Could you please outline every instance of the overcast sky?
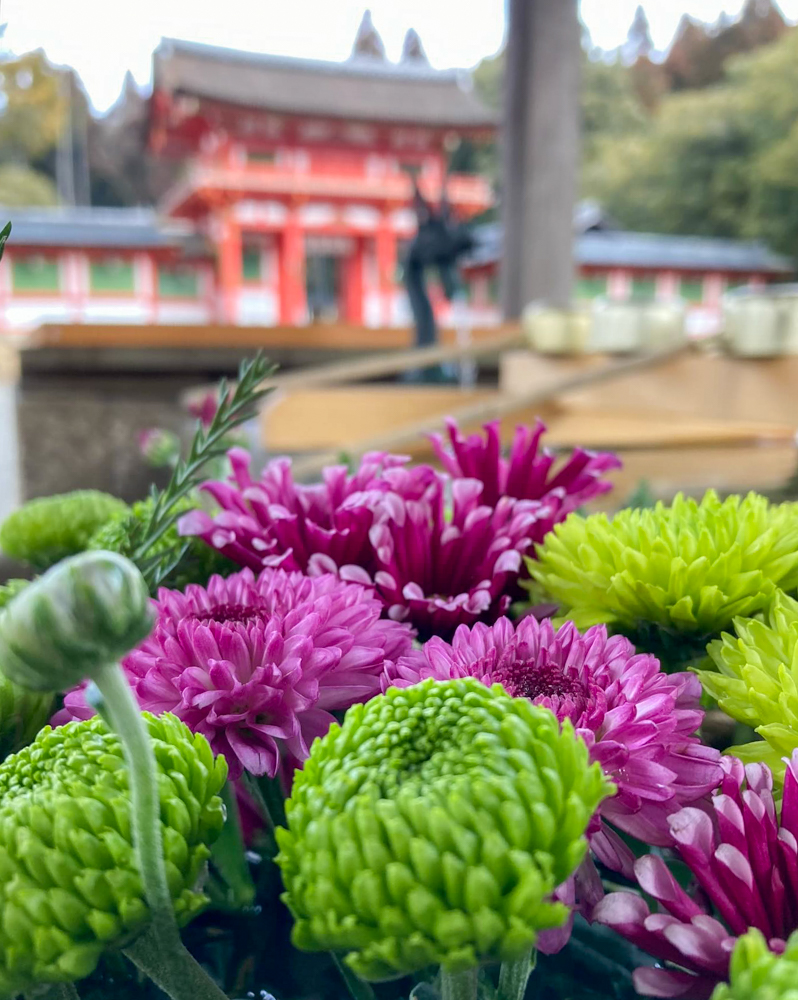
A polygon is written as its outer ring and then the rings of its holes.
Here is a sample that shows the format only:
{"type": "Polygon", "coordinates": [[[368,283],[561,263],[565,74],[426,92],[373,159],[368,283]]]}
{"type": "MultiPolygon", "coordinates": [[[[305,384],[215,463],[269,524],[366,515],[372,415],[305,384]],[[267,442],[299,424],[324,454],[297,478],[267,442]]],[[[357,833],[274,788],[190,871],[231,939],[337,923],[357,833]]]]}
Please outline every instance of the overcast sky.
{"type": "MultiPolygon", "coordinates": [[[[263,52],[337,60],[347,57],[364,8],[369,6],[390,58],[398,58],[405,31],[412,26],[418,31],[432,64],[439,68],[472,66],[501,47],[504,28],[504,0],[326,0],[0,0],[0,19],[7,24],[3,45],[17,54],[42,46],[53,61],[76,67],[96,108],[104,110],[117,98],[127,69],[143,84],[150,78],[151,53],[163,35],[263,52]]],[[[738,14],[744,0],[644,0],[656,47],[666,48],[683,12],[714,21],[722,11],[738,14]]],[[[582,15],[596,45],[611,49],[623,41],[639,0],[581,0],[582,15]]],[[[798,0],[780,0],[785,15],[798,20],[798,0]]]]}

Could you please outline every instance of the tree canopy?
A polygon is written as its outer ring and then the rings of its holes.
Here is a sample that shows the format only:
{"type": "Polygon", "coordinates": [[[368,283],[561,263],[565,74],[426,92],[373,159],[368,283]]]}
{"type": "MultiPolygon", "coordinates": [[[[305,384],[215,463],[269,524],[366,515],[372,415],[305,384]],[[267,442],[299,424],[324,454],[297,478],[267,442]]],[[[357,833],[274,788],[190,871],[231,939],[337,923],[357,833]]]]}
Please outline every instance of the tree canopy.
{"type": "MultiPolygon", "coordinates": [[[[739,19],[723,18],[711,26],[685,17],[666,58],[653,53],[644,10],[638,8],[625,43],[614,53],[585,49],[581,93],[583,162],[582,194],[598,199],[613,218],[633,230],[764,239],[777,249],[795,255],[798,248],[798,29],[789,28],[772,0],[747,0],[739,19]]],[[[495,108],[501,104],[503,59],[501,54],[480,64],[474,78],[483,98],[495,108]]],[[[493,177],[498,176],[497,150],[493,148],[481,154],[493,177]]]]}
{"type": "Polygon", "coordinates": [[[710,87],[673,93],[664,97],[646,126],[625,135],[599,134],[591,157],[585,161],[585,191],[601,200],[608,212],[630,228],[666,232],[762,238],[788,254],[798,250],[798,64],[798,31],[790,31],[772,44],[729,61],[722,81],[710,87]]]}

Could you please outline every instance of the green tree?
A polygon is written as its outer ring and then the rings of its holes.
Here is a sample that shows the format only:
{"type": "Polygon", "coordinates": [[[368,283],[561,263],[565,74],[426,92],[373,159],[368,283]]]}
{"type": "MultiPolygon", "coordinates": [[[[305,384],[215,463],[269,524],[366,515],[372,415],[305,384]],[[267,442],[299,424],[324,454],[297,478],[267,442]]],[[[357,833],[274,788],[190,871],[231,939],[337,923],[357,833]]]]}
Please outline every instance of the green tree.
{"type": "Polygon", "coordinates": [[[47,154],[57,143],[63,127],[64,115],[64,102],[61,95],[59,71],[51,66],[42,51],[34,51],[17,58],[11,58],[0,62],[0,103],[2,110],[0,117],[0,159],[7,161],[26,162],[35,161],[47,154]]]}
{"type": "Polygon", "coordinates": [[[586,56],[583,62],[581,92],[583,159],[586,164],[590,164],[604,140],[640,133],[647,128],[649,117],[635,90],[634,81],[629,68],[620,62],[586,56]]]}
{"type": "Polygon", "coordinates": [[[51,206],[57,204],[57,194],[52,179],[42,172],[22,164],[10,163],[0,163],[0,204],[17,207],[28,206],[51,206]]]}
{"type": "MultiPolygon", "coordinates": [[[[637,92],[632,69],[617,60],[609,60],[596,51],[584,54],[582,67],[581,98],[583,129],[583,159],[588,166],[592,163],[603,139],[640,133],[648,126],[649,115],[637,92]]],[[[453,159],[453,169],[481,171],[496,182],[500,175],[497,144],[493,143],[477,147],[470,143],[463,143],[453,159]]],[[[503,83],[503,52],[480,63],[474,74],[475,87],[485,103],[498,111],[501,107],[503,83]]]]}
{"type": "Polygon", "coordinates": [[[618,137],[600,136],[595,157],[586,170],[587,193],[600,199],[608,211],[628,228],[665,232],[763,238],[785,252],[794,253],[798,245],[798,188],[795,166],[798,161],[798,31],[790,31],[775,43],[729,61],[724,80],[713,86],[666,96],[647,130],[618,137]]]}

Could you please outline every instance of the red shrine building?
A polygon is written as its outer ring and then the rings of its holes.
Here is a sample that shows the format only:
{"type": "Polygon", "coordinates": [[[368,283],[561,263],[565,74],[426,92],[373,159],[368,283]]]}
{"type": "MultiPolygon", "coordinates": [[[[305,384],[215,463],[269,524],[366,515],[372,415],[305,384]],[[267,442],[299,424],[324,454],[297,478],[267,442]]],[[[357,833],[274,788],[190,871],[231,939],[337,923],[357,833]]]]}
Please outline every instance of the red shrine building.
{"type": "MultiPolygon", "coordinates": [[[[153,89],[149,104],[148,141],[153,154],[182,163],[182,175],[155,209],[2,209],[14,228],[0,270],[0,331],[30,330],[45,322],[68,323],[296,325],[335,320],[374,328],[409,325],[412,319],[400,276],[403,251],[415,232],[414,176],[425,198],[438,203],[444,188],[455,216],[471,220],[493,205],[493,191],[484,176],[445,173],[451,153],[463,139],[478,143],[496,136],[496,116],[480,99],[467,72],[432,70],[414,32],[409,31],[400,63],[389,63],[367,14],[349,61],[334,63],[261,55],[172,40],[163,41],[154,56],[153,89]]],[[[734,285],[777,281],[792,271],[792,264],[757,244],[661,235],[624,234],[580,209],[576,217],[577,298],[683,297],[694,309],[717,314],[722,293],[734,285]]],[[[501,253],[501,233],[482,226],[476,251],[464,268],[473,323],[499,322],[496,269],[501,253]]],[[[446,321],[446,304],[431,281],[431,297],[441,320],[446,321]]]]}
{"type": "MultiPolygon", "coordinates": [[[[226,322],[303,323],[309,318],[340,318],[350,322],[389,326],[407,321],[397,283],[400,248],[415,232],[412,173],[428,200],[440,200],[448,152],[463,138],[489,139],[495,130],[493,116],[476,96],[467,73],[431,71],[419,48],[396,66],[360,49],[344,64],[250,55],[178,42],[164,42],[155,56],[150,142],[154,152],[187,160],[186,177],[168,194],[160,210],[170,218],[190,221],[216,249],[219,314],[226,322]]],[[[455,212],[465,218],[484,211],[493,202],[489,184],[480,176],[449,176],[446,193],[455,212]]]]}
{"type": "MultiPolygon", "coordinates": [[[[401,63],[388,63],[367,17],[349,61],[336,63],[258,55],[172,40],[163,41],[155,54],[148,141],[154,154],[183,161],[182,176],[154,212],[100,209],[9,212],[14,228],[0,285],[0,315],[13,328],[38,320],[178,322],[207,322],[256,325],[302,324],[315,320],[336,320],[375,327],[405,325],[412,321],[401,282],[401,255],[416,226],[413,176],[429,201],[441,199],[448,156],[462,139],[486,140],[495,133],[495,116],[476,95],[468,72],[431,70],[415,33],[409,33],[401,63]]],[[[494,201],[490,184],[481,176],[449,174],[444,184],[454,215],[465,220],[487,209],[494,201]]]]}

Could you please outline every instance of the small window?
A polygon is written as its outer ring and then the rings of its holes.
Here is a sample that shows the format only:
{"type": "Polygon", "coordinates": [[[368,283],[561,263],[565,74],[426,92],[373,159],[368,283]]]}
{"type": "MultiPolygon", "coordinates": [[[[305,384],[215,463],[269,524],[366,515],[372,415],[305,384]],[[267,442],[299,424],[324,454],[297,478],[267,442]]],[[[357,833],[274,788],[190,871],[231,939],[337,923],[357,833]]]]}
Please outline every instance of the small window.
{"type": "Polygon", "coordinates": [[[700,303],[703,299],[703,280],[686,280],[682,279],[680,283],[680,291],[681,297],[690,302],[700,303]]]}
{"type": "Polygon", "coordinates": [[[260,282],[262,277],[262,255],[259,248],[245,248],[242,257],[242,273],[244,282],[256,283],[260,282]]]}
{"type": "Polygon", "coordinates": [[[606,294],[607,288],[607,281],[606,276],[584,276],[577,281],[576,290],[576,297],[583,300],[588,299],[592,299],[606,294]]]}
{"type": "Polygon", "coordinates": [[[257,165],[273,165],[276,160],[276,153],[273,151],[247,151],[247,162],[257,165]]]}
{"type": "Polygon", "coordinates": [[[158,270],[158,293],[161,297],[170,298],[198,298],[199,290],[198,275],[196,271],[188,267],[159,265],[158,270]]]}
{"type": "Polygon", "coordinates": [[[60,288],[59,261],[55,258],[36,255],[12,258],[12,287],[15,292],[58,292],[60,288]]]}
{"type": "Polygon", "coordinates": [[[414,178],[418,178],[422,172],[422,165],[417,162],[399,161],[399,168],[400,172],[408,175],[414,178]]]}
{"type": "Polygon", "coordinates": [[[91,292],[100,294],[107,293],[117,294],[122,293],[134,294],[135,290],[134,268],[132,262],[123,258],[107,258],[90,261],[90,288],[91,292]]]}
{"type": "Polygon", "coordinates": [[[654,301],[656,290],[656,281],[654,277],[635,276],[632,282],[631,297],[633,301],[654,301]]]}

